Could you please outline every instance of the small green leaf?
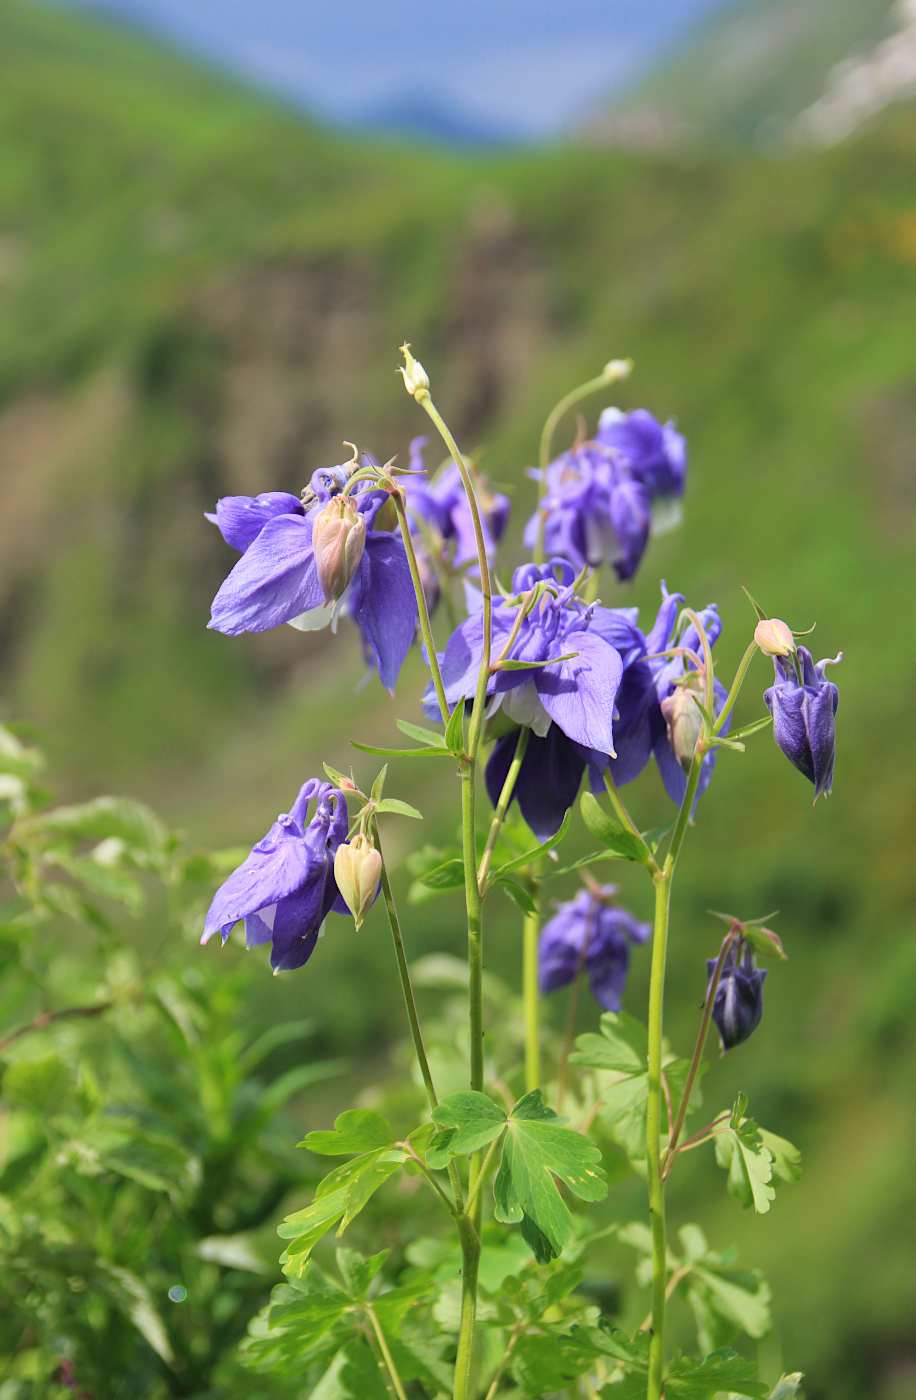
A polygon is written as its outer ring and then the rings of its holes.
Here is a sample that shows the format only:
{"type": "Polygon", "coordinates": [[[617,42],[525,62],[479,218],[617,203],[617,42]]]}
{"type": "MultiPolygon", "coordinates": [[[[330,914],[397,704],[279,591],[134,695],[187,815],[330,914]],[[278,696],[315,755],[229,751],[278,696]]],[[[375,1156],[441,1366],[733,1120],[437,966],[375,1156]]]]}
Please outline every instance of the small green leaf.
{"type": "Polygon", "coordinates": [[[427,872],[416,882],[431,889],[444,890],[464,885],[464,864],[460,858],[453,858],[427,872]]]}
{"type": "Polygon", "coordinates": [[[452,1155],[449,1149],[456,1132],[455,1128],[446,1128],[434,1134],[427,1145],[425,1155],[426,1165],[433,1170],[443,1170],[448,1167],[452,1159],[452,1155]]]}
{"type": "Polygon", "coordinates": [[[605,812],[592,793],[585,791],[581,797],[580,807],[584,823],[591,834],[605,846],[622,858],[648,865],[652,858],[651,853],[642,838],[628,831],[605,812]]]}
{"type": "Polygon", "coordinates": [[[434,748],[447,749],[443,736],[436,732],[415,724],[401,720],[396,720],[396,726],[401,732],[423,744],[434,748]]]}
{"type": "Polygon", "coordinates": [[[716,1160],[728,1173],[728,1190],[748,1210],[752,1205],[757,1213],[767,1213],[775,1196],[772,1178],[773,1155],[763,1143],[751,1120],[745,1120],[739,1130],[731,1129],[717,1134],[714,1140],[716,1160]]]}
{"type": "Polygon", "coordinates": [[[758,1379],[757,1363],[746,1360],[726,1347],[707,1356],[700,1364],[686,1357],[673,1361],[665,1382],[665,1400],[710,1400],[721,1392],[748,1397],[752,1400],[766,1400],[768,1387],[758,1379]]]}
{"type": "Polygon", "coordinates": [[[468,1155],[492,1142],[506,1126],[507,1118],[505,1111],[485,1095],[476,1091],[467,1090],[447,1095],[432,1112],[432,1119],[440,1129],[455,1129],[449,1145],[450,1155],[468,1155]]]}
{"type": "Polygon", "coordinates": [[[529,892],[516,881],[510,878],[497,875],[493,879],[498,882],[503,891],[524,914],[535,917],[537,913],[537,905],[529,892]]]}
{"type": "Polygon", "coordinates": [[[371,746],[350,739],[350,745],[360,751],[377,756],[392,757],[410,757],[451,756],[447,750],[443,748],[428,747],[409,749],[401,749],[371,746]]]}
{"type": "Polygon", "coordinates": [[[357,1251],[340,1247],[335,1252],[336,1262],[347,1293],[356,1302],[364,1301],[372,1283],[390,1253],[390,1249],[385,1249],[367,1259],[357,1251]]]}
{"type": "Polygon", "coordinates": [[[538,661],[526,661],[507,659],[498,662],[491,666],[491,671],[516,671],[532,669],[542,669],[546,666],[578,658],[579,653],[569,653],[559,657],[551,658],[548,662],[538,661]]]}
{"type": "Polygon", "coordinates": [[[600,1035],[590,1033],[577,1037],[576,1044],[579,1049],[568,1058],[571,1063],[594,1068],[621,1072],[632,1075],[647,1073],[648,1049],[648,1032],[644,1026],[626,1013],[605,1012],[600,1019],[600,1035]]]}
{"type": "Polygon", "coordinates": [[[387,1120],[375,1111],[367,1109],[347,1110],[338,1116],[333,1130],[315,1131],[309,1133],[302,1144],[314,1153],[322,1155],[346,1155],[366,1152],[395,1145],[394,1132],[387,1120]]]}
{"type": "Polygon", "coordinates": [[[567,833],[571,817],[571,808],[566,813],[560,828],[554,835],[540,845],[509,861],[504,863],[492,872],[490,879],[495,880],[529,863],[552,850],[561,842],[567,833]]]}
{"type": "Polygon", "coordinates": [[[387,771],[387,764],[382,767],[373,783],[370,795],[372,800],[377,804],[381,803],[387,771]]]}
{"type": "Polygon", "coordinates": [[[732,740],[742,739],[750,736],[768,726],[772,724],[772,716],[768,715],[731,732],[728,737],[732,740]]]}
{"type": "Polygon", "coordinates": [[[308,1263],[312,1248],[331,1226],[340,1221],[337,1233],[339,1237],[376,1191],[404,1162],[406,1153],[384,1149],[364,1154],[338,1168],[319,1183],[314,1200],[309,1206],[285,1218],[278,1228],[280,1237],[292,1241],[281,1257],[281,1264],[288,1275],[300,1276],[308,1263]]]}
{"type": "Polygon", "coordinates": [[[748,924],[742,932],[742,936],[758,956],[787,960],[781,941],[773,931],[748,924]]]}
{"type": "Polygon", "coordinates": [[[379,814],[390,813],[422,820],[422,814],[415,808],[409,804],[398,799],[389,798],[379,801],[376,809],[379,814]]]}
{"type": "Polygon", "coordinates": [[[463,747],[463,729],[465,705],[464,698],[458,700],[451,714],[445,730],[444,741],[447,748],[453,755],[459,755],[463,747]]]}

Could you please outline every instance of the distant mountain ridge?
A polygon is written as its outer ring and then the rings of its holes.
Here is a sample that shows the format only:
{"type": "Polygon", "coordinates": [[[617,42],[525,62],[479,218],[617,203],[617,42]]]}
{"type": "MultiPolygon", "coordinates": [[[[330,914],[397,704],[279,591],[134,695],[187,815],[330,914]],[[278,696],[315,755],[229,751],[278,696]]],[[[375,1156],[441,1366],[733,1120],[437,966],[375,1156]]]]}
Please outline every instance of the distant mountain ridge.
{"type": "Polygon", "coordinates": [[[805,133],[797,126],[800,115],[820,101],[840,65],[855,66],[907,21],[903,9],[887,0],[749,0],[717,11],[648,75],[589,116],[580,129],[585,140],[627,147],[659,148],[695,144],[755,145],[772,148],[795,144],[805,133]]]}

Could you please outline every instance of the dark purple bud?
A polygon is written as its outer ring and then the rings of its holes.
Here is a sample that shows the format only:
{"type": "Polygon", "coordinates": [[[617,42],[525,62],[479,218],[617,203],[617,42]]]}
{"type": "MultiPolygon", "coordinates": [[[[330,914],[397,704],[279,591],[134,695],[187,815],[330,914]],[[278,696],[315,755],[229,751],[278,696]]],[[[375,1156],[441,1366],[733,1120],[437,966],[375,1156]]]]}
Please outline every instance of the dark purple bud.
{"type": "Polygon", "coordinates": [[[825,678],[825,666],[842,661],[842,654],[815,664],[808,649],[800,645],[797,651],[797,669],[791,657],[774,656],[776,682],[764,693],[764,699],[773,717],[774,738],[781,751],[815,786],[815,799],[831,791],[835,753],[835,716],[839,701],[838,686],[825,678]]]}
{"type": "MultiPolygon", "coordinates": [[[[712,1018],[717,1027],[723,1052],[733,1048],[747,1039],[759,1025],[763,1014],[763,987],[768,972],[756,969],[752,951],[739,939],[728,948],[713,1005],[712,1018]]],[[[710,991],[718,959],[708,959],[707,964],[708,976],[707,997],[710,991]]]]}

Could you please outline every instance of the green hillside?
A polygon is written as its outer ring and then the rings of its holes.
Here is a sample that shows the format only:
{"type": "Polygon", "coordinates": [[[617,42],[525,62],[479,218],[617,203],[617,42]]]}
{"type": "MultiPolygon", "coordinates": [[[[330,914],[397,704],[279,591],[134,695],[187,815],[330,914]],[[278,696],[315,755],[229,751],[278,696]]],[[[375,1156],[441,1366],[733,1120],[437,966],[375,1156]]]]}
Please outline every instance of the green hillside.
{"type": "MultiPolygon", "coordinates": [[[[676,161],[573,148],[475,160],[340,140],[124,32],[21,0],[0,0],[0,691],[3,715],[33,724],[80,795],[115,787],[144,796],[202,840],[236,844],[258,837],[321,760],[350,764],[349,737],[387,734],[394,716],[416,718],[423,666],[412,656],[393,702],[374,684],[356,693],[361,667],[355,633],[225,638],[205,630],[210,600],[233,558],[202,514],[222,493],[300,488],[313,469],[342,459],[344,438],[390,457],[425,427],[394,375],[400,341],[410,340],[462,445],[486,445],[483,469],[516,492],[515,542],[532,501],[527,478],[543,416],[558,396],[614,356],[632,355],[637,368],[618,401],[677,418],[692,447],[684,529],[652,543],[633,591],[604,586],[602,597],[655,611],[658,578],[724,613],[721,653],[737,664],[750,630],[744,583],[770,612],[816,628],[816,656],[844,651],[835,796],[812,813],[808,784],[786,770],[767,735],[723,760],[686,852],[673,932],[672,977],[701,996],[716,929],[702,911],[711,906],[753,915],[776,907],[790,962],[770,975],[763,1030],[713,1073],[724,1087],[747,1090],[762,1119],[803,1147],[807,1172],[762,1225],[725,1196],[709,1206],[709,1161],[693,1153],[672,1203],[673,1225],[699,1217],[716,1249],[735,1241],[773,1284],[781,1356],[808,1374],[808,1400],[914,1396],[914,1077],[916,768],[911,737],[916,621],[912,600],[916,538],[916,110],[903,108],[854,144],[776,164],[730,154],[676,161]]],[[[374,915],[350,941],[327,939],[305,973],[281,992],[321,1023],[326,1044],[371,1056],[385,1074],[384,1047],[401,1032],[395,975],[374,915]]],[[[410,954],[461,947],[460,907],[447,901],[408,919],[410,954]]],[[[516,912],[507,904],[490,922],[490,966],[516,979],[516,912]]],[[[428,840],[451,838],[433,782],[410,797],[426,813],[428,840]]],[[[667,818],[661,784],[647,780],[634,804],[648,826],[667,818]]],[[[753,718],[769,673],[758,661],[740,711],[753,718]]],[[[641,1183],[620,1184],[612,1205],[642,1211],[641,1183]]],[[[648,960],[638,954],[628,996],[644,999],[648,960]]],[[[276,993],[265,965],[261,1002],[276,993]]]]}

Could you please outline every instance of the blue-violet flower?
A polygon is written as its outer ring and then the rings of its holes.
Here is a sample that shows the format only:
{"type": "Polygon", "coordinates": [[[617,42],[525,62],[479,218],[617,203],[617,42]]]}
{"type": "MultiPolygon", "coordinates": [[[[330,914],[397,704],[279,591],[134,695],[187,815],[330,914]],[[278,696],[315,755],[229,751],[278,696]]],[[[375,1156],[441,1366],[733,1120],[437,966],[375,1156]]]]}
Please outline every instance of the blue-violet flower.
{"type": "Polygon", "coordinates": [[[776,683],[765,692],[764,699],[773,717],[774,738],[781,751],[815,786],[815,799],[831,791],[835,756],[835,716],[839,701],[837,685],[825,678],[825,666],[841,662],[842,654],[815,664],[808,649],[800,645],[797,650],[798,673],[791,657],[774,656],[776,683]]]}
{"type": "Polygon", "coordinates": [[[402,663],[416,633],[417,605],[403,542],[398,535],[375,526],[376,517],[389,498],[385,491],[371,487],[352,496],[346,495],[347,467],[315,472],[311,482],[315,500],[308,510],[287,493],[268,493],[257,498],[231,497],[218,502],[215,519],[228,543],[244,552],[214,598],[209,627],[230,636],[267,630],[287,622],[302,631],[318,630],[330,624],[334,631],[341,611],[352,618],[360,629],[368,659],[377,665],[382,682],[391,693],[402,663]],[[328,508],[334,499],[338,523],[328,520],[328,508]],[[318,533],[319,556],[314,550],[318,533]]]}
{"type": "Polygon", "coordinates": [[[613,905],[618,890],[611,884],[591,891],[582,888],[572,900],[558,905],[557,912],[542,929],[538,949],[539,983],[542,994],[554,991],[571,982],[583,971],[588,973],[592,995],[608,1011],[620,1011],[629,964],[629,942],[644,943],[650,934],[650,925],[639,921],[630,913],[613,905]]]}
{"type": "Polygon", "coordinates": [[[290,814],[281,814],[265,837],[255,845],[246,860],[232,873],[216,893],[207,915],[201,942],[205,944],[218,931],[224,944],[237,921],[244,920],[247,948],[271,942],[271,966],[275,972],[301,967],[312,954],[328,912],[349,913],[335,883],[334,862],[338,847],[346,838],[348,826],[347,804],[342,792],[319,780],[311,778],[302,787],[290,814]],[[309,805],[316,800],[315,816],[306,825],[309,805]]]}

